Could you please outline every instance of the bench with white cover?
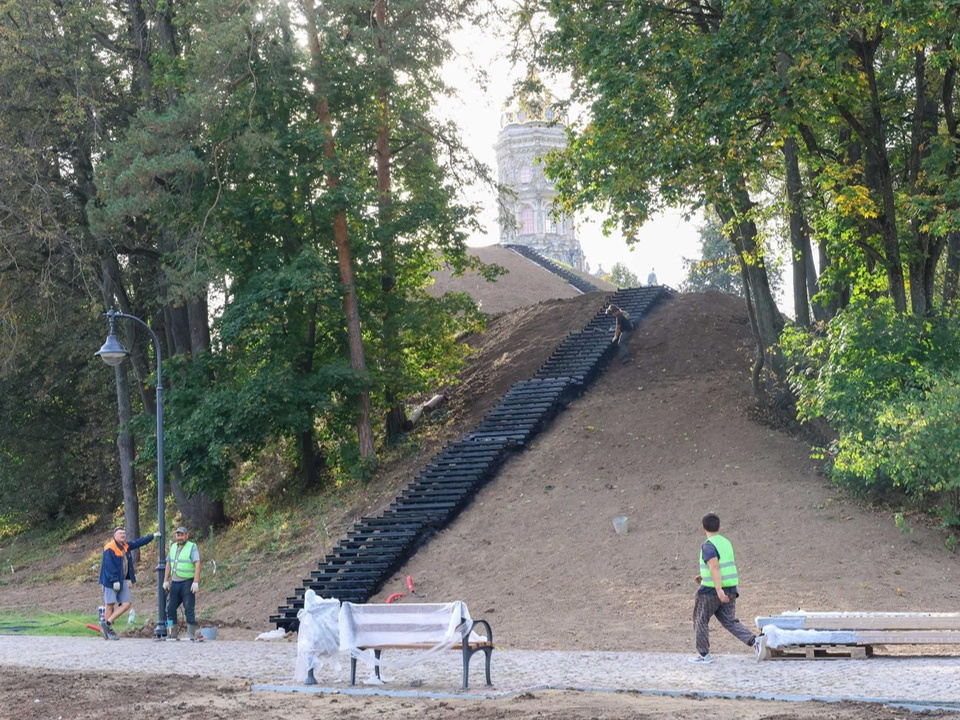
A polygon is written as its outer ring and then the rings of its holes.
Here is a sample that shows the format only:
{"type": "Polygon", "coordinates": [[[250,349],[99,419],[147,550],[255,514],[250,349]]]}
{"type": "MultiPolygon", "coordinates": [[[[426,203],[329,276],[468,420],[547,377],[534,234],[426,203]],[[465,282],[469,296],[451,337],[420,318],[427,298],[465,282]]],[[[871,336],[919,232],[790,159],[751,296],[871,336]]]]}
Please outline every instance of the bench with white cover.
{"type": "Polygon", "coordinates": [[[381,659],[382,651],[388,649],[420,650],[414,657],[392,661],[389,667],[404,667],[420,662],[433,655],[449,649],[461,650],[463,667],[463,690],[468,688],[470,660],[475,653],[482,652],[485,656],[486,685],[491,685],[490,663],[493,646],[492,630],[486,620],[473,620],[463,600],[447,603],[356,604],[348,602],[342,604],[339,615],[340,650],[350,652],[350,684],[355,685],[357,659],[373,665],[377,681],[381,679],[380,668],[385,665],[381,659]]]}

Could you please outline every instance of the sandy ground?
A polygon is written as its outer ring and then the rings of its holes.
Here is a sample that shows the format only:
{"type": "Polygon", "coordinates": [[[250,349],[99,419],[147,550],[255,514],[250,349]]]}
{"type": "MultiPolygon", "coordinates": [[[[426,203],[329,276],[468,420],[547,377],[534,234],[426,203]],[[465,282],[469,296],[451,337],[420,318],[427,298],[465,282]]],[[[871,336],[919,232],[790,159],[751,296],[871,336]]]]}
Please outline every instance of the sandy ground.
{"type": "MultiPolygon", "coordinates": [[[[347,664],[317,669],[318,686],[310,687],[291,681],[298,650],[297,642],[216,641],[199,644],[132,639],[110,644],[94,638],[17,638],[0,644],[0,683],[4,689],[2,711],[17,710],[6,717],[39,719],[136,717],[155,718],[236,718],[243,720],[297,716],[322,716],[333,710],[338,717],[402,719],[419,717],[516,718],[638,718],[655,717],[703,718],[729,714],[745,718],[870,718],[903,716],[905,710],[933,712],[938,718],[952,715],[944,707],[960,710],[960,658],[925,657],[817,662],[757,662],[748,655],[719,655],[711,666],[692,665],[685,654],[496,650],[492,662],[493,686],[484,685],[481,658],[473,659],[470,689],[460,690],[460,661],[457,652],[442,653],[406,668],[383,668],[384,683],[375,683],[368,667],[358,669],[358,685],[350,687],[347,664]]],[[[411,658],[411,652],[394,651],[384,655],[386,661],[411,658]]]]}

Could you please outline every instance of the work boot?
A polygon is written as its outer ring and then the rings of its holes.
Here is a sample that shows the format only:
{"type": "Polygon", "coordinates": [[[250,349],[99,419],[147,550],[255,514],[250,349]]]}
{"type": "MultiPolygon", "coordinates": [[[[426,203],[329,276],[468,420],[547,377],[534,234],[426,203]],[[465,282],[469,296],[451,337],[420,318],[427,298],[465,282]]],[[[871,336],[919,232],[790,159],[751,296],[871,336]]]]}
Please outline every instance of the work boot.
{"type": "Polygon", "coordinates": [[[187,634],[190,641],[195,641],[197,638],[197,626],[192,624],[188,623],[187,628],[187,634]]]}
{"type": "Polygon", "coordinates": [[[105,640],[109,640],[110,625],[105,619],[101,619],[99,623],[102,635],[105,640]]]}
{"type": "Polygon", "coordinates": [[[111,623],[107,623],[107,635],[106,640],[119,640],[119,637],[115,631],[114,631],[111,623]]]}
{"type": "Polygon", "coordinates": [[[178,623],[168,627],[168,633],[167,638],[173,640],[178,640],[179,631],[179,627],[178,623]]]}

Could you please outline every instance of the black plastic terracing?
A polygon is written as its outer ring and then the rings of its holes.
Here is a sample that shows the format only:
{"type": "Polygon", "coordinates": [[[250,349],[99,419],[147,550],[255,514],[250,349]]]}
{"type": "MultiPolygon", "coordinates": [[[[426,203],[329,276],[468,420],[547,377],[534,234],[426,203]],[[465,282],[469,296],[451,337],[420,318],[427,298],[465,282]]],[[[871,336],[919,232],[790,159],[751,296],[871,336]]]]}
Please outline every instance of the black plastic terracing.
{"type": "Polygon", "coordinates": [[[368,601],[432,534],[448,525],[473,498],[480,487],[490,480],[510,454],[522,448],[597,377],[616,350],[611,341],[615,320],[604,312],[608,302],[621,306],[638,324],[659,301],[670,295],[666,288],[656,286],[620,290],[602,303],[594,317],[581,331],[569,334],[532,378],[515,383],[472,432],[443,448],[403,490],[380,516],[359,519],[345,537],[320,561],[318,566],[270,620],[289,631],[298,628],[297,611],[303,607],[303,593],[312,588],[319,596],[358,603],[368,601]]]}

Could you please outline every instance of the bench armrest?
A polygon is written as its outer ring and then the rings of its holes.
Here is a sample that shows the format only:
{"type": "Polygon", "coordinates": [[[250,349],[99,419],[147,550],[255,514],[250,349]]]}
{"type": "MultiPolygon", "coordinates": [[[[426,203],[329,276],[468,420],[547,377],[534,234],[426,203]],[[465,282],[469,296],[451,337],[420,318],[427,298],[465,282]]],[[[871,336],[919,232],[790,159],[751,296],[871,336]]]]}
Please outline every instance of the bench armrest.
{"type": "Polygon", "coordinates": [[[480,626],[483,629],[484,633],[483,637],[484,641],[492,645],[493,643],[493,638],[491,626],[486,620],[481,619],[477,620],[473,620],[463,636],[465,642],[469,642],[470,635],[480,626]]]}

